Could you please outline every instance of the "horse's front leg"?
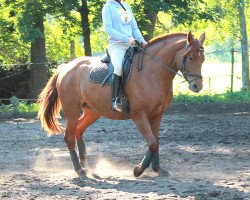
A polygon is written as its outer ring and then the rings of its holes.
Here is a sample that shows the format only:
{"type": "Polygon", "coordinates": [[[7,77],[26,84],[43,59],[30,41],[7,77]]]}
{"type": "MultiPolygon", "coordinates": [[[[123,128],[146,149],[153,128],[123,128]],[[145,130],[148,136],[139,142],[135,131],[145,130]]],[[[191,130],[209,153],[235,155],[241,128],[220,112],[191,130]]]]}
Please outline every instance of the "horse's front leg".
{"type": "Polygon", "coordinates": [[[147,143],[149,148],[145,156],[139,165],[135,166],[134,171],[134,175],[135,177],[139,177],[144,171],[147,167],[148,168],[152,161],[155,156],[157,156],[159,147],[158,141],[156,139],[151,128],[149,121],[146,115],[142,116],[141,116],[138,118],[133,120],[144,137],[147,143]]]}
{"type": "MultiPolygon", "coordinates": [[[[153,132],[155,138],[158,144],[159,144],[159,132],[160,124],[163,114],[162,112],[161,114],[160,114],[149,120],[151,128],[153,132]]],[[[167,176],[169,176],[169,173],[161,168],[160,165],[159,155],[158,151],[156,152],[155,152],[153,157],[151,165],[152,169],[160,175],[167,176]]]]}
{"type": "Polygon", "coordinates": [[[81,136],[81,138],[78,139],[79,138],[75,138],[77,139],[77,143],[79,153],[80,161],[80,165],[84,168],[85,168],[86,154],[86,149],[84,140],[81,136]]]}

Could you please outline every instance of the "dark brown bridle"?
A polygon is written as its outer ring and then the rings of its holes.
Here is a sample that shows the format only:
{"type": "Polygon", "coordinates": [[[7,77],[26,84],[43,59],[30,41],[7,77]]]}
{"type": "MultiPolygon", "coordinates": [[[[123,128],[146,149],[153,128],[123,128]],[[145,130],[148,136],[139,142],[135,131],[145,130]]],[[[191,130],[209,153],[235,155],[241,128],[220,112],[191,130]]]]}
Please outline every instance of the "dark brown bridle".
{"type": "MultiPolygon", "coordinates": [[[[185,55],[182,61],[182,66],[180,70],[182,73],[182,75],[184,78],[189,84],[195,80],[199,79],[203,79],[203,76],[201,75],[195,74],[191,74],[188,72],[187,61],[187,55],[185,55]],[[190,77],[196,77],[190,81],[189,78],[190,77]]],[[[185,51],[187,52],[189,48],[189,47],[188,43],[185,47],[185,51]]],[[[204,52],[204,48],[202,47],[200,47],[199,51],[200,51],[204,52]]]]}
{"type": "MultiPolygon", "coordinates": [[[[171,67],[167,65],[163,62],[157,57],[151,54],[146,48],[140,47],[139,52],[140,52],[140,56],[139,60],[142,60],[143,54],[145,53],[149,56],[150,56],[152,60],[153,60],[157,63],[164,67],[166,69],[181,77],[183,77],[189,84],[195,80],[198,79],[203,79],[203,77],[202,75],[194,74],[190,74],[188,71],[187,62],[187,58],[186,54],[183,58],[182,62],[182,66],[180,70],[182,74],[181,74],[172,67],[171,67]],[[190,77],[196,77],[190,81],[189,78],[190,77]]],[[[142,67],[143,63],[142,61],[138,61],[141,63],[138,69],[139,69],[138,72],[142,67]]],[[[185,51],[187,52],[189,48],[189,47],[188,43],[185,47],[185,51]]],[[[200,51],[204,52],[204,48],[202,47],[200,47],[200,51]]]]}

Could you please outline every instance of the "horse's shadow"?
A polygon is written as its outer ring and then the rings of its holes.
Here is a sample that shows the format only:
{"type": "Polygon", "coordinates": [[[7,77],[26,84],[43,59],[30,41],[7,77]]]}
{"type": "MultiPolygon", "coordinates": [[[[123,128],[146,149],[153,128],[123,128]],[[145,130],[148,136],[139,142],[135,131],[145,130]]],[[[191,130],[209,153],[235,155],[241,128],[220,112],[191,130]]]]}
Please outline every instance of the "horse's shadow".
{"type": "Polygon", "coordinates": [[[210,181],[198,179],[192,180],[182,180],[178,178],[171,176],[166,177],[147,174],[141,177],[136,179],[131,177],[125,178],[113,177],[109,177],[103,178],[96,175],[93,175],[85,180],[81,180],[77,178],[72,179],[71,183],[76,185],[82,188],[86,187],[90,187],[101,190],[110,189],[115,190],[126,193],[133,194],[137,196],[146,197],[151,193],[150,196],[151,198],[158,197],[165,199],[166,198],[180,198],[195,197],[195,200],[221,199],[234,200],[244,200],[250,198],[250,193],[248,192],[246,193],[235,188],[231,188],[223,186],[218,185],[210,181]]]}
{"type": "MultiPolygon", "coordinates": [[[[55,195],[61,196],[62,199],[85,199],[110,199],[111,195],[114,199],[118,199],[121,197],[128,199],[183,199],[181,198],[200,200],[248,200],[250,197],[250,193],[241,191],[237,189],[218,185],[205,179],[182,180],[173,176],[165,177],[153,175],[149,173],[146,173],[139,178],[127,177],[107,177],[105,178],[94,175],[84,180],[77,178],[70,179],[66,178],[52,182],[49,178],[45,179],[41,178],[35,174],[14,174],[11,180],[16,184],[20,184],[20,180],[26,182],[25,186],[19,186],[21,187],[25,187],[28,194],[32,197],[39,193],[40,194],[47,198],[54,198],[55,195]]],[[[6,193],[12,194],[14,189],[8,189],[6,193]]]]}

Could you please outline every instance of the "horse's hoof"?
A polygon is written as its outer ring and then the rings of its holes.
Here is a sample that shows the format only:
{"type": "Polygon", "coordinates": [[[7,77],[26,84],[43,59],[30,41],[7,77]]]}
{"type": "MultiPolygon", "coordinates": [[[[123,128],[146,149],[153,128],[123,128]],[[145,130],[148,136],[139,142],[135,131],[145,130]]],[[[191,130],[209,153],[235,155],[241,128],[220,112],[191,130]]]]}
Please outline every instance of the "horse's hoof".
{"type": "Polygon", "coordinates": [[[152,170],[157,173],[159,172],[160,168],[159,166],[155,167],[156,166],[152,166],[152,170]]]}
{"type": "Polygon", "coordinates": [[[159,168],[158,173],[159,176],[163,176],[166,177],[170,176],[169,172],[165,170],[164,170],[161,168],[159,168]]]}
{"type": "Polygon", "coordinates": [[[87,178],[86,172],[82,169],[81,169],[77,172],[79,177],[81,180],[86,180],[87,178]]]}
{"type": "Polygon", "coordinates": [[[134,175],[135,177],[139,177],[144,171],[144,170],[141,165],[138,165],[134,167],[134,175]]]}
{"type": "Polygon", "coordinates": [[[85,168],[85,162],[80,162],[81,167],[84,168],[85,168]]]}
{"type": "Polygon", "coordinates": [[[85,167],[86,158],[84,157],[82,158],[80,158],[80,164],[82,168],[86,168],[85,167]]]}

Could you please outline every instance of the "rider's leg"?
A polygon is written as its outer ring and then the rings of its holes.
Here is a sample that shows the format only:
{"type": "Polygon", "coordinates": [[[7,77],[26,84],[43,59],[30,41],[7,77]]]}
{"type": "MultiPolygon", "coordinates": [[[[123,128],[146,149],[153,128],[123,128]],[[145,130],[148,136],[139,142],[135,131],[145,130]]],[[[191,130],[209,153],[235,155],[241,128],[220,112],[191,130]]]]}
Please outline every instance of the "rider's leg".
{"type": "Polygon", "coordinates": [[[121,106],[121,104],[119,100],[119,94],[120,82],[120,78],[122,74],[122,65],[123,59],[125,55],[126,51],[129,47],[130,45],[127,43],[115,43],[115,42],[111,44],[110,45],[108,49],[111,59],[112,63],[114,67],[114,73],[112,77],[112,82],[111,86],[112,94],[112,110],[121,112],[122,111],[121,106]]]}

